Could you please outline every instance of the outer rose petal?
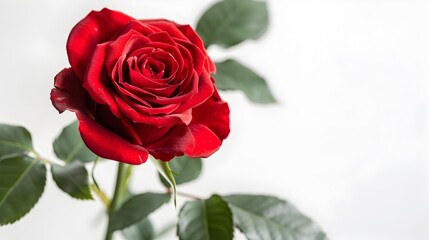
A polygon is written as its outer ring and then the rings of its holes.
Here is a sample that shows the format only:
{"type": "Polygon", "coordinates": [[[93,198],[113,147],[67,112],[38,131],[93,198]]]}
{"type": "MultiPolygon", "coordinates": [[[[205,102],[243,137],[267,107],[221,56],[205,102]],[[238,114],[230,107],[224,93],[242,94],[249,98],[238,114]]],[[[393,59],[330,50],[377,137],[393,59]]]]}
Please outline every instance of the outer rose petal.
{"type": "Polygon", "coordinates": [[[89,111],[88,96],[83,88],[79,79],[70,68],[62,71],[55,77],[55,87],[51,92],[51,101],[60,113],[66,110],[68,110],[76,113],[79,121],[79,130],[82,137],[87,146],[95,153],[101,157],[131,164],[139,164],[143,163],[147,160],[148,154],[147,150],[138,145],[132,144],[124,139],[105,128],[95,121],[88,115],[89,111]]]}
{"type": "Polygon", "coordinates": [[[187,42],[188,41],[177,40],[177,44],[178,43],[187,49],[192,56],[194,67],[195,71],[199,74],[201,74],[202,73],[206,58],[206,57],[199,47],[198,49],[198,47],[195,44],[187,42]]]}
{"type": "Polygon", "coordinates": [[[124,28],[133,18],[120,12],[114,11],[104,8],[100,12],[92,11],[73,28],[69,36],[67,44],[67,51],[70,64],[77,75],[78,75],[82,80],[89,62],[96,45],[99,43],[105,42],[109,40],[124,28]]]}
{"type": "Polygon", "coordinates": [[[132,144],[124,139],[113,133],[96,122],[84,114],[76,113],[79,121],[79,130],[84,141],[88,148],[101,157],[110,159],[125,163],[137,165],[146,162],[148,157],[148,153],[146,149],[141,146],[134,144],[132,144]]]}
{"type": "Polygon", "coordinates": [[[121,118],[121,113],[118,106],[114,100],[114,96],[111,91],[108,87],[110,80],[104,68],[104,64],[103,60],[105,57],[108,46],[108,44],[106,43],[97,46],[94,50],[93,59],[92,57],[91,62],[88,62],[87,71],[84,77],[83,86],[88,92],[92,99],[99,103],[108,105],[114,115],[121,118]]]}
{"type": "Polygon", "coordinates": [[[75,112],[80,111],[85,108],[89,99],[87,94],[83,88],[82,88],[80,80],[72,70],[71,68],[65,68],[55,76],[54,89],[52,89],[50,98],[55,108],[61,113],[67,110],[75,112]]]}
{"type": "Polygon", "coordinates": [[[204,72],[199,76],[198,91],[198,92],[193,95],[192,98],[189,99],[180,106],[175,112],[178,112],[183,111],[187,109],[195,107],[201,104],[207,100],[213,94],[214,90],[214,85],[209,75],[210,74],[208,74],[204,72]]]}
{"type": "Polygon", "coordinates": [[[230,130],[230,120],[229,115],[230,111],[227,103],[222,101],[216,89],[213,96],[205,102],[199,106],[193,109],[193,119],[191,124],[202,124],[206,126],[214,132],[218,137],[221,141],[226,138],[229,134],[230,130]]]}
{"type": "Polygon", "coordinates": [[[189,131],[187,135],[185,135],[184,140],[188,140],[188,142],[184,141],[183,145],[185,154],[190,157],[207,157],[211,155],[219,149],[221,145],[221,141],[207,126],[200,124],[193,124],[189,126],[189,131]],[[186,139],[191,137],[194,139],[186,139]]]}
{"type": "Polygon", "coordinates": [[[189,41],[193,43],[205,53],[206,60],[205,63],[205,67],[209,73],[213,73],[216,72],[216,67],[214,63],[207,54],[206,50],[205,49],[204,44],[202,40],[194,30],[188,25],[177,25],[177,27],[189,40],[189,41]]]}
{"type": "Polygon", "coordinates": [[[168,20],[162,19],[153,19],[149,20],[140,20],[140,22],[147,24],[153,27],[157,28],[161,31],[166,31],[171,37],[180,39],[184,40],[188,40],[186,36],[180,31],[179,30],[176,23],[168,20]]]}
{"type": "Polygon", "coordinates": [[[173,157],[185,154],[190,157],[207,157],[211,155],[219,149],[221,145],[220,139],[207,127],[201,124],[194,124],[187,127],[183,125],[177,127],[165,135],[169,136],[145,147],[154,157],[163,161],[170,161],[173,157]]]}

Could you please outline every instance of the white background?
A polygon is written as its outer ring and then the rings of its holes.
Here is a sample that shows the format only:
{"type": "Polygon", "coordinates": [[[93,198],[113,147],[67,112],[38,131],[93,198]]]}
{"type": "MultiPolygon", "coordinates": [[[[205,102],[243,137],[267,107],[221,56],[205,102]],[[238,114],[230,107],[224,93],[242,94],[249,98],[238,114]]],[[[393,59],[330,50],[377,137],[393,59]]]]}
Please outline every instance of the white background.
{"type": "MultiPolygon", "coordinates": [[[[429,240],[429,133],[428,124],[429,96],[428,92],[429,62],[429,2],[413,0],[269,0],[271,23],[269,31],[259,42],[249,41],[227,52],[215,47],[208,50],[217,61],[232,56],[253,68],[267,79],[280,104],[269,106],[252,105],[241,93],[222,94],[231,107],[232,133],[218,153],[205,161],[203,176],[196,182],[179,188],[183,191],[206,197],[213,193],[257,193],[272,194],[291,201],[300,209],[317,221],[333,240],[429,240]]],[[[137,18],[165,18],[194,25],[204,9],[215,2],[211,0],[128,0],[106,1],[84,0],[1,0],[0,8],[0,122],[23,125],[33,133],[34,143],[44,156],[53,158],[51,143],[62,127],[74,119],[74,115],[70,113],[59,115],[51,105],[49,95],[54,75],[63,68],[69,66],[65,51],[65,43],[70,29],[92,9],[98,10],[105,6],[125,12],[137,18]]],[[[52,240],[101,239],[105,228],[102,205],[99,201],[87,202],[73,200],[59,190],[49,177],[44,195],[34,209],[16,224],[0,228],[0,240],[52,240]]],[[[151,164],[144,164],[135,171],[132,187],[137,190],[162,190],[151,164]]],[[[115,166],[114,161],[100,164],[96,172],[98,179],[105,190],[111,193],[115,166]]],[[[174,220],[175,212],[173,206],[168,206],[154,216],[157,228],[174,220]]]]}

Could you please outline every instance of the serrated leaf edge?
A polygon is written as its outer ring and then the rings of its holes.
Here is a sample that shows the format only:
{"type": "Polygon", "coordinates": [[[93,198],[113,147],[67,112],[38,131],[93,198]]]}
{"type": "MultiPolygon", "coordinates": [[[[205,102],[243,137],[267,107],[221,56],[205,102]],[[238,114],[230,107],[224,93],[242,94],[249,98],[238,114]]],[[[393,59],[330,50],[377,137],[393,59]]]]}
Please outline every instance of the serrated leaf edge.
{"type": "MultiPolygon", "coordinates": [[[[0,226],[4,226],[12,224],[18,221],[28,214],[35,206],[39,201],[43,194],[45,189],[47,178],[46,179],[46,174],[47,168],[46,170],[46,165],[42,164],[45,170],[45,175],[43,184],[42,189],[42,191],[39,197],[38,198],[30,208],[29,211],[13,221],[9,222],[1,223],[0,221],[0,226]]],[[[38,161],[39,160],[33,159],[31,159],[35,162],[30,166],[32,166],[31,168],[35,166],[38,161]]],[[[4,203],[4,200],[7,198],[4,198],[0,204],[0,205],[4,203]]],[[[26,170],[25,172],[28,172],[29,170],[28,171],[26,170]]],[[[21,180],[21,177],[20,178],[21,180]]]]}
{"type": "MultiPolygon", "coordinates": [[[[70,193],[66,192],[61,188],[57,182],[57,181],[54,176],[54,174],[51,166],[51,171],[52,177],[55,183],[58,187],[61,190],[66,194],[74,199],[85,201],[88,200],[94,200],[93,195],[92,197],[91,190],[89,184],[88,185],[88,190],[89,198],[87,197],[81,197],[75,196],[70,193]]],[[[69,174],[67,174],[67,179],[68,179],[73,182],[76,186],[79,186],[73,178],[69,177],[69,174]]],[[[85,187],[78,187],[79,191],[85,194],[86,195],[87,193],[83,190],[86,190],[85,187]]],[[[63,167],[65,166],[58,165],[56,166],[63,167]]],[[[87,173],[87,178],[89,177],[88,172],[87,173]]],[[[86,168],[84,169],[87,171],[86,168]]]]}

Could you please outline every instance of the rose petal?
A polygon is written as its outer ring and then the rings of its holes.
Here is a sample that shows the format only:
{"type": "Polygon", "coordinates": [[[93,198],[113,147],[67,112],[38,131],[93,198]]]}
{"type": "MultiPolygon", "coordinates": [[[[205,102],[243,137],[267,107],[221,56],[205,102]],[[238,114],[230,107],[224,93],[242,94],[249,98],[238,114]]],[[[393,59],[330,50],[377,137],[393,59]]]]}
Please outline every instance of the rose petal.
{"type": "Polygon", "coordinates": [[[174,114],[155,116],[138,112],[126,102],[122,99],[118,97],[116,97],[116,101],[119,107],[124,115],[131,120],[136,123],[141,123],[152,124],[152,125],[160,127],[171,126],[182,122],[181,118],[181,114],[185,114],[183,112],[179,114],[174,114]]]}
{"type": "Polygon", "coordinates": [[[88,96],[84,89],[82,88],[80,79],[72,70],[71,68],[65,68],[56,75],[54,84],[55,88],[52,89],[50,97],[53,105],[61,113],[65,111],[65,110],[69,110],[75,112],[80,111],[86,108],[86,104],[89,102],[88,96]]]}
{"type": "Polygon", "coordinates": [[[69,36],[67,43],[67,52],[69,59],[69,61],[76,74],[82,79],[85,75],[86,69],[93,53],[97,44],[112,40],[112,36],[114,36],[126,25],[130,22],[133,18],[120,12],[114,11],[105,8],[100,11],[92,11],[73,28],[69,36]]]}
{"type": "Polygon", "coordinates": [[[104,105],[97,104],[94,108],[95,109],[94,118],[95,121],[104,127],[131,143],[141,145],[142,143],[138,135],[129,119],[123,118],[118,118],[112,114],[108,106],[104,105]]]}
{"type": "Polygon", "coordinates": [[[182,145],[183,143],[184,152],[187,156],[192,157],[204,157],[202,158],[208,157],[218,150],[221,146],[221,142],[217,136],[206,126],[201,124],[193,124],[189,126],[189,130],[188,134],[184,136],[182,145]]]}
{"type": "Polygon", "coordinates": [[[192,108],[197,106],[203,103],[204,102],[213,94],[214,88],[212,81],[210,77],[207,73],[202,73],[199,78],[198,91],[197,93],[196,93],[190,98],[186,101],[181,104],[181,106],[174,112],[180,112],[186,109],[192,108]]]}
{"type": "Polygon", "coordinates": [[[176,44],[176,43],[168,33],[164,31],[160,32],[158,32],[151,34],[148,36],[151,41],[153,42],[157,42],[166,43],[175,46],[176,44]]]}
{"type": "Polygon", "coordinates": [[[134,30],[132,30],[121,36],[114,41],[109,43],[105,57],[106,57],[105,62],[106,68],[109,73],[113,68],[116,63],[117,59],[125,55],[128,57],[130,53],[136,49],[140,49],[150,43],[151,40],[134,30]]]}
{"type": "Polygon", "coordinates": [[[202,40],[194,30],[188,25],[178,25],[177,28],[188,38],[190,42],[194,44],[204,53],[205,53],[205,66],[206,70],[210,73],[212,73],[216,72],[216,67],[214,63],[207,54],[202,40]]]}
{"type": "Polygon", "coordinates": [[[206,58],[206,57],[200,49],[195,45],[191,43],[185,41],[179,40],[177,40],[177,43],[181,45],[188,50],[189,53],[191,54],[193,62],[193,67],[197,73],[197,74],[201,74],[203,70],[204,65],[206,58]]]}
{"type": "Polygon", "coordinates": [[[147,36],[155,32],[154,29],[149,26],[146,25],[137,20],[133,19],[127,24],[119,35],[121,35],[120,36],[125,34],[129,31],[133,30],[139,32],[141,35],[146,36],[147,36]]]}
{"type": "Polygon", "coordinates": [[[192,123],[205,125],[215,133],[221,141],[229,135],[230,129],[230,119],[229,117],[230,111],[227,103],[222,101],[216,89],[213,96],[206,101],[204,103],[193,109],[192,123]]]}
{"type": "Polygon", "coordinates": [[[170,21],[163,19],[153,19],[149,20],[139,20],[144,24],[146,24],[150,26],[155,27],[161,30],[162,31],[166,31],[170,36],[174,38],[178,38],[183,40],[187,40],[186,36],[177,28],[177,24],[171,21],[170,21]]]}
{"type": "Polygon", "coordinates": [[[146,149],[141,146],[134,144],[132,144],[129,142],[108,130],[86,115],[78,113],[77,112],[77,116],[79,121],[79,130],[81,134],[83,140],[88,147],[90,149],[100,157],[115,160],[121,162],[135,165],[145,163],[148,157],[148,153],[146,149]]]}
{"type": "MultiPolygon", "coordinates": [[[[179,92],[173,96],[166,97],[161,95],[154,94],[151,90],[151,88],[140,88],[127,83],[122,83],[122,89],[118,88],[118,92],[126,94],[124,95],[134,98],[138,97],[145,101],[152,103],[153,106],[159,106],[173,104],[180,104],[186,101],[197,93],[198,93],[198,76],[194,73],[194,78],[189,85],[190,90],[186,90],[185,93],[179,92]],[[123,92],[127,90],[127,93],[123,92]]],[[[135,99],[139,102],[141,100],[135,99]]],[[[183,111],[187,109],[182,108],[183,111]]],[[[175,85],[170,87],[176,87],[175,85]]],[[[113,84],[116,86],[116,83],[113,84]]],[[[212,84],[211,82],[208,84],[212,84]]]]}
{"type": "Polygon", "coordinates": [[[108,88],[111,80],[106,71],[104,67],[104,61],[106,54],[108,43],[104,43],[97,46],[94,52],[92,60],[89,64],[88,70],[86,74],[84,79],[83,86],[87,91],[93,100],[100,104],[104,104],[108,105],[112,112],[116,116],[120,118],[122,116],[120,111],[115,101],[113,95],[116,95],[110,91],[113,90],[108,88]]]}
{"type": "Polygon", "coordinates": [[[127,99],[123,99],[128,105],[138,112],[142,114],[154,115],[169,114],[171,113],[178,108],[178,104],[173,104],[165,105],[158,107],[150,107],[144,106],[127,99]]]}
{"type": "Polygon", "coordinates": [[[207,157],[211,155],[220,148],[221,142],[217,136],[206,126],[199,124],[195,124],[188,127],[183,126],[177,127],[168,133],[168,137],[163,138],[159,141],[145,147],[154,157],[163,161],[169,161],[175,156],[180,156],[184,154],[190,157],[207,157]]]}
{"type": "MultiPolygon", "coordinates": [[[[113,82],[113,86],[114,86],[117,92],[123,100],[131,101],[135,100],[134,101],[143,106],[151,107],[150,103],[148,103],[143,97],[145,96],[140,96],[135,94],[126,87],[130,85],[128,83],[124,83],[122,84],[115,82],[113,82]]],[[[115,101],[117,97],[115,95],[115,101]]]]}
{"type": "Polygon", "coordinates": [[[153,125],[136,123],[133,126],[140,138],[142,143],[142,146],[145,146],[157,141],[161,138],[166,136],[172,128],[170,126],[164,127],[158,127],[153,125]]]}
{"type": "Polygon", "coordinates": [[[199,74],[194,67],[194,61],[192,55],[189,51],[188,49],[181,45],[177,45],[180,52],[180,55],[182,59],[182,71],[178,73],[178,77],[175,78],[170,81],[170,84],[173,84],[186,83],[187,79],[191,77],[194,72],[198,75],[200,75],[199,74]]]}

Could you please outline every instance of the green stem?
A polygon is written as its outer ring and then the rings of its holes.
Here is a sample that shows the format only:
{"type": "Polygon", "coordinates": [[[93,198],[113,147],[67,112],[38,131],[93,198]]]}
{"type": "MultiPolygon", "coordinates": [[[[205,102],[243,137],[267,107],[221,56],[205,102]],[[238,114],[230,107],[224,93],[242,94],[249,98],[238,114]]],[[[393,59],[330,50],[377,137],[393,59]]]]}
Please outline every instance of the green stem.
{"type": "MultiPolygon", "coordinates": [[[[117,177],[113,197],[109,205],[107,210],[109,219],[115,210],[119,207],[121,200],[122,197],[126,189],[127,185],[127,169],[124,163],[119,163],[117,173],[117,177]]],[[[112,240],[113,234],[113,232],[108,228],[107,227],[105,240],[112,240]]]]}
{"type": "MultiPolygon", "coordinates": [[[[203,198],[192,194],[181,192],[176,191],[176,193],[179,197],[180,196],[188,198],[195,200],[203,200],[203,198]]],[[[167,188],[167,192],[169,193],[173,193],[172,192],[171,188],[167,188]]]]}
{"type": "Polygon", "coordinates": [[[52,165],[54,164],[51,160],[44,158],[37,152],[33,149],[32,148],[30,152],[34,155],[34,156],[36,159],[45,164],[49,164],[52,165]]]}
{"type": "Polygon", "coordinates": [[[89,186],[91,191],[97,195],[106,207],[107,208],[108,208],[110,203],[110,199],[107,196],[97,185],[93,184],[92,184],[89,186]]]}

